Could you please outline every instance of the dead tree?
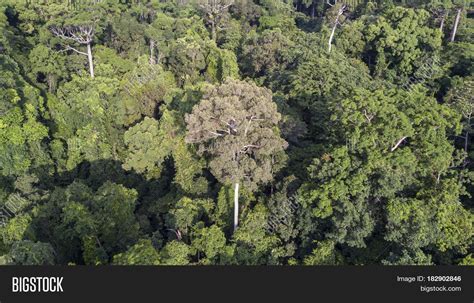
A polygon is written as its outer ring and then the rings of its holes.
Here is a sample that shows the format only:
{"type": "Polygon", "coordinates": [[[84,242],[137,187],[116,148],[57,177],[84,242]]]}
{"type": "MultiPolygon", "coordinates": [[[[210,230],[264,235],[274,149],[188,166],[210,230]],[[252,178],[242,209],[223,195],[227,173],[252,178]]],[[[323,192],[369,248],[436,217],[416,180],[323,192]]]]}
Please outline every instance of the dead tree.
{"type": "MultiPolygon", "coordinates": [[[[344,4],[341,4],[337,11],[336,16],[333,23],[331,32],[328,43],[328,51],[330,54],[332,46],[332,41],[334,37],[335,31],[338,25],[340,25],[340,19],[341,17],[344,13],[347,8],[348,7],[344,4]]],[[[332,4],[331,5],[330,0],[327,0],[327,4],[331,6],[333,6],[337,4],[337,0],[335,0],[334,4],[332,4]]]]}
{"type": "Polygon", "coordinates": [[[54,35],[67,41],[71,41],[80,45],[86,45],[86,52],[81,51],[67,44],[65,49],[66,51],[71,50],[79,54],[87,56],[88,60],[89,68],[91,77],[94,78],[94,69],[92,52],[91,45],[93,41],[94,33],[94,29],[93,25],[80,25],[76,26],[67,26],[63,27],[55,26],[51,27],[51,31],[54,35]]]}

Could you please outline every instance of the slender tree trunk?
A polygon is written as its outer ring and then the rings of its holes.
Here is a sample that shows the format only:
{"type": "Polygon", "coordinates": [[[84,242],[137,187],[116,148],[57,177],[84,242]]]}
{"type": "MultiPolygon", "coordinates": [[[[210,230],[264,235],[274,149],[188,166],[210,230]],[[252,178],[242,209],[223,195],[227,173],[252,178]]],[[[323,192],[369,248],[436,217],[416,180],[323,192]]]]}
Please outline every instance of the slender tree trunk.
{"type": "Polygon", "coordinates": [[[234,227],[233,225],[234,232],[235,232],[238,226],[239,207],[239,183],[237,182],[235,183],[234,192],[234,227]]]}
{"type": "Polygon", "coordinates": [[[89,65],[90,73],[91,77],[94,78],[94,70],[92,54],[91,45],[89,42],[87,45],[87,53],[89,65]]]}
{"type": "Polygon", "coordinates": [[[311,6],[311,18],[314,18],[315,16],[315,6],[314,2],[311,6]]]}
{"type": "Polygon", "coordinates": [[[215,21],[213,20],[210,22],[211,26],[211,30],[212,40],[216,42],[217,40],[216,28],[215,21]]]}
{"type": "Polygon", "coordinates": [[[155,57],[154,59],[154,54],[155,44],[153,40],[150,40],[150,58],[149,62],[151,65],[156,64],[155,57]]]}
{"type": "Polygon", "coordinates": [[[328,43],[328,52],[330,53],[332,45],[332,41],[334,37],[335,31],[339,23],[339,19],[342,14],[343,14],[345,7],[344,5],[338,10],[337,15],[334,24],[332,28],[331,34],[328,43]]]}
{"type": "Polygon", "coordinates": [[[449,14],[449,10],[446,10],[443,14],[440,26],[440,28],[439,28],[441,33],[443,33],[444,29],[445,21],[447,18],[449,14]]]}
{"type": "Polygon", "coordinates": [[[468,147],[469,137],[469,133],[470,132],[466,131],[465,136],[464,149],[467,154],[468,151],[468,147]]]}
{"type": "Polygon", "coordinates": [[[458,8],[457,11],[455,21],[451,35],[451,42],[454,42],[456,34],[460,19],[462,10],[462,8],[458,8]]]}
{"type": "Polygon", "coordinates": [[[159,64],[161,60],[162,54],[158,49],[158,55],[156,60],[156,64],[159,64]]]}
{"type": "Polygon", "coordinates": [[[52,74],[48,74],[47,76],[48,90],[49,93],[53,93],[53,86],[54,76],[52,74]]]}
{"type": "Polygon", "coordinates": [[[337,25],[337,22],[336,22],[333,27],[331,33],[328,43],[328,52],[331,52],[332,42],[334,35],[337,25]]]}

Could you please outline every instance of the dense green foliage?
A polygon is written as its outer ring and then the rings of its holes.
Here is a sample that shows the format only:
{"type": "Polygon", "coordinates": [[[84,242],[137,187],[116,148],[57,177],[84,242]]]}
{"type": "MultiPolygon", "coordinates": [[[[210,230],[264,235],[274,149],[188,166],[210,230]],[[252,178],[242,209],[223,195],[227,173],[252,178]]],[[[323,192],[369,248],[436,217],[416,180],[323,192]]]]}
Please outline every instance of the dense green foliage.
{"type": "Polygon", "coordinates": [[[405,1],[239,0],[0,0],[0,262],[7,264],[227,265],[418,264],[473,264],[474,196],[474,9],[467,1],[405,1]]]}

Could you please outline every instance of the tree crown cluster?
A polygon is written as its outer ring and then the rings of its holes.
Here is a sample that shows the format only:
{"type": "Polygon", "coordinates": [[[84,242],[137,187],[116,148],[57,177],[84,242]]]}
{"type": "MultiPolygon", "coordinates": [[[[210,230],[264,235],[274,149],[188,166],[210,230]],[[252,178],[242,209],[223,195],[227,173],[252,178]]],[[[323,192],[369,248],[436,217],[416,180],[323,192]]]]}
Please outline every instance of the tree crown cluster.
{"type": "Polygon", "coordinates": [[[0,263],[11,264],[232,265],[413,264],[474,264],[474,162],[474,49],[473,6],[469,1],[326,0],[47,0],[0,0],[0,263]]]}

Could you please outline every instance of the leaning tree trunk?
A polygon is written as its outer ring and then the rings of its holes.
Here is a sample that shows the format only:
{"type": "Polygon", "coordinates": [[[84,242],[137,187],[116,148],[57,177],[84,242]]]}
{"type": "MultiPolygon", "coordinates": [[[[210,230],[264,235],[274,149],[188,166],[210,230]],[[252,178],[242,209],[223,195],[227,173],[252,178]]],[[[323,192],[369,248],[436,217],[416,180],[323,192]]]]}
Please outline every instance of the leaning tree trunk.
{"type": "Polygon", "coordinates": [[[449,10],[447,10],[447,11],[443,13],[442,19],[441,21],[440,28],[439,28],[441,33],[443,33],[444,29],[445,21],[447,18],[449,14],[449,10]]]}
{"type": "Polygon", "coordinates": [[[234,232],[235,232],[238,226],[239,207],[239,192],[238,194],[239,188],[239,183],[237,182],[235,183],[234,194],[234,221],[233,228],[234,232]]]}
{"type": "Polygon", "coordinates": [[[457,11],[455,21],[451,35],[451,42],[455,42],[454,41],[456,34],[460,19],[462,10],[462,8],[458,8],[457,11]]]}
{"type": "Polygon", "coordinates": [[[90,73],[91,77],[94,78],[94,70],[92,54],[91,45],[89,42],[87,45],[87,53],[89,65],[90,73]]]}
{"type": "Polygon", "coordinates": [[[340,7],[337,13],[336,20],[335,18],[334,24],[332,28],[331,34],[329,38],[328,45],[328,52],[330,53],[332,45],[332,41],[334,37],[335,31],[339,23],[339,19],[342,14],[343,14],[345,9],[345,5],[344,5],[340,7]]]}

